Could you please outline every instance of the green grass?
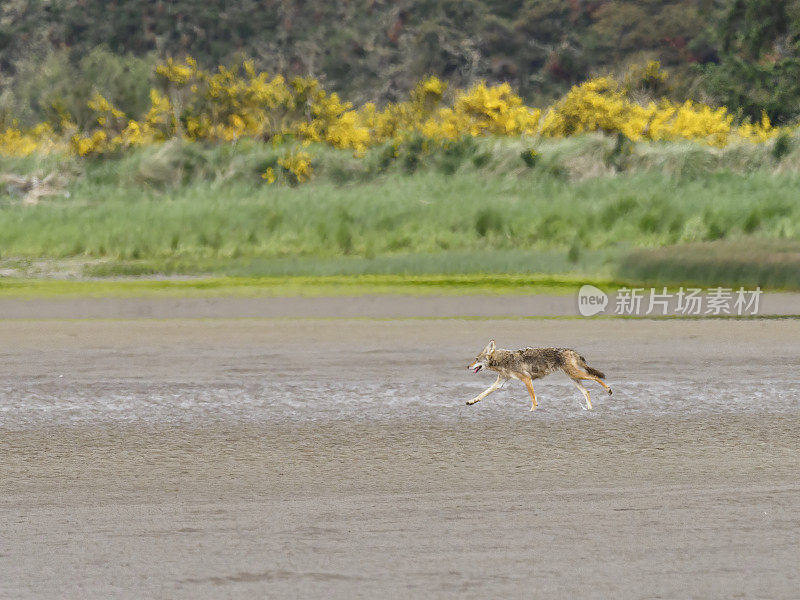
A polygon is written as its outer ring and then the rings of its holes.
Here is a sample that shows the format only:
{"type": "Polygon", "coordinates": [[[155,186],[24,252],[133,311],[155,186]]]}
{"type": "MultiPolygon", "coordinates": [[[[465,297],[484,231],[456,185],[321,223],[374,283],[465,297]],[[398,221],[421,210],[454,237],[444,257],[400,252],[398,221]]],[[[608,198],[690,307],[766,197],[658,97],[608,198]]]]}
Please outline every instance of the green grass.
{"type": "MultiPolygon", "coordinates": [[[[800,240],[799,149],[776,159],[768,146],[740,146],[720,150],[692,144],[635,144],[618,153],[614,141],[596,135],[565,140],[472,140],[420,154],[417,162],[405,159],[419,149],[410,143],[390,153],[391,147],[373,149],[363,160],[329,148],[310,148],[315,157],[315,180],[296,187],[266,184],[259,174],[286,150],[258,143],[208,147],[175,143],[137,151],[115,159],[84,161],[55,157],[0,160],[0,173],[65,173],[69,197],[46,200],[36,206],[23,206],[17,197],[0,194],[0,267],[23,273],[56,274],[64,263],[83,265],[83,275],[93,277],[170,274],[246,277],[393,275],[545,274],[578,278],[664,281],[750,282],[767,255],[800,240]],[[710,263],[703,244],[724,241],[742,249],[729,261],[740,266],[721,269],[710,263]],[[686,248],[675,258],[654,260],[660,248],[686,248]],[[754,259],[746,252],[763,241],[772,244],[754,259]],[[532,164],[521,157],[531,147],[540,154],[532,164]],[[681,273],[693,254],[693,271],[681,273]]],[[[765,278],[769,285],[800,287],[789,259],[781,274],[765,278]]]]}
{"type": "Polygon", "coordinates": [[[800,243],[770,241],[749,240],[745,241],[723,241],[681,245],[635,251],[621,259],[617,272],[620,277],[627,280],[668,285],[693,284],[705,286],[730,285],[776,289],[800,289],[800,243]]]}
{"type": "MultiPolygon", "coordinates": [[[[83,265],[83,273],[91,277],[145,276],[213,273],[237,277],[254,277],[360,275],[466,275],[488,273],[563,275],[575,277],[592,273],[594,277],[604,277],[611,274],[620,252],[604,251],[585,253],[572,262],[564,251],[509,250],[442,251],[435,253],[417,253],[382,255],[369,258],[363,256],[262,258],[258,257],[187,259],[173,258],[134,260],[119,260],[83,265]]],[[[32,261],[7,261],[22,270],[32,267],[32,261]]],[[[53,269],[57,261],[48,266],[53,269]]]]}
{"type": "MultiPolygon", "coordinates": [[[[140,279],[106,280],[0,279],[0,298],[65,297],[217,297],[221,296],[248,297],[279,296],[332,296],[398,294],[414,295],[517,294],[545,294],[561,295],[574,294],[586,281],[579,278],[540,276],[503,275],[435,276],[365,275],[361,276],[294,277],[261,277],[257,278],[227,277],[157,280],[140,279]]],[[[617,284],[604,280],[593,280],[594,285],[610,287],[617,284]]]]}
{"type": "Polygon", "coordinates": [[[800,233],[800,206],[795,199],[800,178],[759,173],[751,175],[710,175],[704,179],[681,180],[650,174],[572,182],[551,178],[492,178],[466,173],[451,178],[435,173],[422,173],[411,177],[391,176],[371,183],[341,187],[325,182],[289,189],[233,183],[225,186],[191,185],[158,194],[148,189],[94,185],[84,182],[75,185],[71,199],[32,207],[8,205],[0,209],[0,251],[4,257],[109,257],[117,260],[316,257],[360,256],[367,258],[404,254],[427,254],[446,251],[522,250],[589,251],[622,245],[642,247],[755,235],[768,239],[796,239],[800,233]]]}

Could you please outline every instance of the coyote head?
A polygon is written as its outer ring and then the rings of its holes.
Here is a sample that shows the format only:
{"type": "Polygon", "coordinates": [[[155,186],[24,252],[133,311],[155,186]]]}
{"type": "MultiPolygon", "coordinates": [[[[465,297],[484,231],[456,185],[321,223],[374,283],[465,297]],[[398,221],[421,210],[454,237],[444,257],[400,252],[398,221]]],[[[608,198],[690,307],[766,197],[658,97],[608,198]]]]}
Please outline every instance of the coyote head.
{"type": "Polygon", "coordinates": [[[467,367],[475,373],[488,366],[488,362],[495,351],[496,348],[495,341],[491,340],[476,358],[474,362],[467,367]]]}

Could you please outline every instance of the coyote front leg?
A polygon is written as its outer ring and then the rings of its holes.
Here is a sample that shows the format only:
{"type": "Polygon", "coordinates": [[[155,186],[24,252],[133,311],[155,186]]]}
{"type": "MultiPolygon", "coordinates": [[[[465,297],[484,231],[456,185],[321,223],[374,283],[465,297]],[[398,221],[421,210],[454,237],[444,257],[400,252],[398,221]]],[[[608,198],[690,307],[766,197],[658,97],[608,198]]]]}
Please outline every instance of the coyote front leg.
{"type": "Polygon", "coordinates": [[[467,405],[471,405],[481,400],[490,394],[498,389],[506,380],[502,376],[498,375],[497,380],[488,388],[483,392],[473,399],[466,402],[467,405]]]}
{"type": "Polygon", "coordinates": [[[537,406],[537,402],[533,386],[532,385],[532,380],[529,376],[521,379],[527,388],[531,397],[532,403],[532,407],[531,405],[530,411],[536,410],[537,406]]]}
{"type": "Polygon", "coordinates": [[[577,379],[573,379],[573,382],[576,386],[581,392],[584,396],[586,400],[586,404],[585,408],[592,411],[592,406],[590,396],[588,391],[577,379]]]}

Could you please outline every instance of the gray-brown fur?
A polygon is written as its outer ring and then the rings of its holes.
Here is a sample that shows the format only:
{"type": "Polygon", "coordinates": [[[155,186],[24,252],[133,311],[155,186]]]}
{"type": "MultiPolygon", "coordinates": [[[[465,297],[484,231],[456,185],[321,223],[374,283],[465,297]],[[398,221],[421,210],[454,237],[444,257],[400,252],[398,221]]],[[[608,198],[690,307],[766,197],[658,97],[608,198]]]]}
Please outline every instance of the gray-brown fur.
{"type": "Polygon", "coordinates": [[[602,372],[594,368],[587,365],[585,365],[585,359],[581,357],[584,362],[584,367],[586,371],[590,374],[602,379],[605,379],[605,374],[602,372]]]}
{"type": "Polygon", "coordinates": [[[498,373],[497,381],[485,391],[467,404],[474,404],[496,390],[509,379],[518,379],[526,385],[532,400],[532,411],[538,406],[531,382],[559,370],[565,371],[586,398],[587,408],[591,409],[590,393],[581,385],[580,380],[592,380],[598,382],[611,394],[611,390],[602,380],[606,376],[600,371],[587,365],[585,359],[574,350],[565,348],[528,348],[512,351],[497,348],[493,339],[476,358],[469,368],[477,372],[484,367],[498,373]]]}

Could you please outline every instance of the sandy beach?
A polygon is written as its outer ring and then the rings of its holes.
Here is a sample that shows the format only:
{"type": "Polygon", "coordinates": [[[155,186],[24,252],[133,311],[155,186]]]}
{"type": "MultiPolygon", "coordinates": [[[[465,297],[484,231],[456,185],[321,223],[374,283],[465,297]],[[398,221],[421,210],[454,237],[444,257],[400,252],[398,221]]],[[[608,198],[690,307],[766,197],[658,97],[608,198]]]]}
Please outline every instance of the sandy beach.
{"type": "Polygon", "coordinates": [[[504,319],[190,318],[65,319],[13,319],[0,322],[0,598],[462,597],[621,598],[793,598],[800,587],[797,552],[800,541],[800,379],[800,322],[795,320],[695,321],[504,319]],[[471,375],[464,367],[491,336],[503,347],[553,345],[575,347],[606,374],[616,393],[609,397],[593,386],[594,411],[581,410],[579,394],[565,377],[553,376],[536,384],[541,409],[530,414],[525,388],[513,383],[472,408],[463,403],[493,381],[490,375],[471,375]]]}

